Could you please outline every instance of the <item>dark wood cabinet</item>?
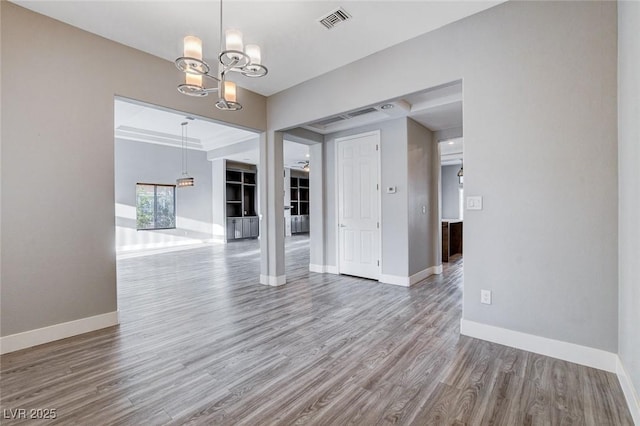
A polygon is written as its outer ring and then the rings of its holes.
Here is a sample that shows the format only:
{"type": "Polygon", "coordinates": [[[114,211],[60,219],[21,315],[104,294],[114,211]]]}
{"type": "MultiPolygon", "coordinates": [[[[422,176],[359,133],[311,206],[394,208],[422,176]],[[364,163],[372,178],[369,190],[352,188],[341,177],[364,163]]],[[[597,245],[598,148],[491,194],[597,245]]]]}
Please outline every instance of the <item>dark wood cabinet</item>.
{"type": "Polygon", "coordinates": [[[291,232],[292,234],[309,232],[309,177],[292,176],[290,179],[291,203],[291,232]]]}
{"type": "Polygon", "coordinates": [[[251,238],[256,238],[259,234],[259,222],[256,210],[256,182],[257,184],[255,166],[246,165],[239,163],[233,163],[239,167],[235,168],[228,167],[226,171],[226,191],[227,241],[236,239],[251,238]]]}
{"type": "Polygon", "coordinates": [[[442,262],[448,262],[450,256],[463,252],[463,221],[442,221],[442,262]]]}

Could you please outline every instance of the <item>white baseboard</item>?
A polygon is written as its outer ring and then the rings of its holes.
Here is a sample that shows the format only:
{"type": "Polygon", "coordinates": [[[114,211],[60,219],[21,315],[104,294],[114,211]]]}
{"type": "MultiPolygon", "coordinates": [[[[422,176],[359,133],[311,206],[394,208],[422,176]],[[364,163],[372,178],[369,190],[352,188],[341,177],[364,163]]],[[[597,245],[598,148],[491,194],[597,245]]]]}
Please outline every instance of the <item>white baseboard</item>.
{"type": "Polygon", "coordinates": [[[326,273],[335,274],[339,274],[339,271],[338,266],[329,265],[325,265],[325,271],[326,273]]]}
{"type": "Polygon", "coordinates": [[[630,377],[626,371],[619,356],[617,356],[616,371],[618,378],[630,412],[634,422],[636,425],[640,425],[640,397],[634,387],[630,377]]]}
{"type": "Polygon", "coordinates": [[[309,271],[312,272],[321,273],[325,273],[338,274],[338,270],[337,266],[327,265],[309,264],[309,271]]]}
{"type": "Polygon", "coordinates": [[[616,373],[617,363],[617,354],[598,349],[515,331],[462,319],[461,324],[461,334],[472,337],[524,350],[603,370],[616,373]]]}
{"type": "Polygon", "coordinates": [[[398,286],[409,287],[410,285],[409,283],[410,277],[406,277],[394,275],[386,274],[381,274],[378,281],[385,284],[397,285],[398,286]]]}
{"type": "Polygon", "coordinates": [[[442,273],[442,265],[438,265],[427,268],[419,272],[408,277],[385,274],[381,274],[379,281],[386,284],[398,285],[399,286],[409,287],[423,280],[432,275],[442,273]]]}
{"type": "Polygon", "coordinates": [[[413,285],[427,278],[432,275],[437,274],[442,274],[442,265],[436,265],[438,266],[433,266],[425,269],[409,277],[409,285],[413,285]]]}
{"type": "Polygon", "coordinates": [[[260,275],[260,276],[260,283],[264,285],[275,286],[280,286],[285,284],[286,282],[286,275],[276,276],[260,275]]]}
{"type": "Polygon", "coordinates": [[[0,354],[4,354],[66,338],[112,326],[119,324],[119,318],[118,311],[103,314],[67,322],[6,336],[0,338],[0,354]]]}
{"type": "Polygon", "coordinates": [[[325,265],[309,264],[309,270],[310,272],[321,273],[325,273],[326,271],[326,267],[325,265]]]}

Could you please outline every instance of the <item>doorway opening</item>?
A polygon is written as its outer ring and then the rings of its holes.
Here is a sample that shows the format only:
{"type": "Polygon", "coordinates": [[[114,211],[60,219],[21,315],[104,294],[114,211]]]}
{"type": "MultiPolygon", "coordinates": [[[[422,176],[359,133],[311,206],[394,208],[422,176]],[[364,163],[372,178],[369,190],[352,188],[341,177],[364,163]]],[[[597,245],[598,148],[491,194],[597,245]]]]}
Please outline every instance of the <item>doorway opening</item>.
{"type": "Polygon", "coordinates": [[[464,208],[464,175],[463,152],[464,146],[462,137],[456,137],[438,141],[439,145],[441,170],[441,186],[440,190],[441,196],[442,255],[442,263],[455,261],[463,256],[463,230],[464,208]]]}
{"type": "Polygon", "coordinates": [[[285,133],[283,151],[284,175],[284,222],[285,244],[285,267],[288,281],[294,281],[297,276],[305,276],[308,272],[310,253],[310,237],[312,196],[311,189],[311,154],[309,145],[288,140],[285,133]]]}

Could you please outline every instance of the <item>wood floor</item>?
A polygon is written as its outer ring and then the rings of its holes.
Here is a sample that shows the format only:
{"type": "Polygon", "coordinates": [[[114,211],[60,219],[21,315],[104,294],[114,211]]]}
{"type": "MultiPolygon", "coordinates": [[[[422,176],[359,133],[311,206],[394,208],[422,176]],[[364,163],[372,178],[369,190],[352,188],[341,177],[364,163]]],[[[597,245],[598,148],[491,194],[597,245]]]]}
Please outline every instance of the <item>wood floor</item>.
{"type": "Polygon", "coordinates": [[[124,259],[118,262],[120,326],[1,356],[1,386],[2,424],[154,425],[159,424],[288,425],[295,424],[342,425],[412,424],[417,425],[632,425],[616,375],[459,335],[462,285],[462,258],[453,257],[441,276],[433,276],[409,289],[356,278],[308,272],[308,238],[296,236],[287,243],[287,286],[275,288],[258,285],[258,243],[251,241],[124,259]],[[7,419],[18,409],[55,409],[57,418],[49,421],[7,419]]]}

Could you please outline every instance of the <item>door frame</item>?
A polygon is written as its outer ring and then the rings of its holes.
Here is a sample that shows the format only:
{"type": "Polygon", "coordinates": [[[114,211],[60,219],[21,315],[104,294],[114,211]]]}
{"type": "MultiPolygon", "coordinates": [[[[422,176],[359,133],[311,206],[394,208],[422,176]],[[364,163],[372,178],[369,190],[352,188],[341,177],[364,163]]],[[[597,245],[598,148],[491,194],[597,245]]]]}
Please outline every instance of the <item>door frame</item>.
{"type": "Polygon", "coordinates": [[[382,233],[383,224],[382,215],[382,188],[381,177],[382,173],[381,164],[381,129],[369,131],[341,137],[335,139],[334,161],[335,167],[334,173],[335,185],[334,189],[335,209],[334,213],[335,227],[336,268],[336,273],[340,275],[341,252],[340,243],[339,210],[340,212],[339,187],[340,183],[339,176],[339,146],[342,142],[369,136],[375,136],[377,140],[377,164],[378,168],[377,179],[378,194],[377,201],[378,219],[379,225],[378,230],[378,251],[379,255],[378,276],[378,282],[382,276],[383,258],[382,246],[383,248],[382,233]]]}

